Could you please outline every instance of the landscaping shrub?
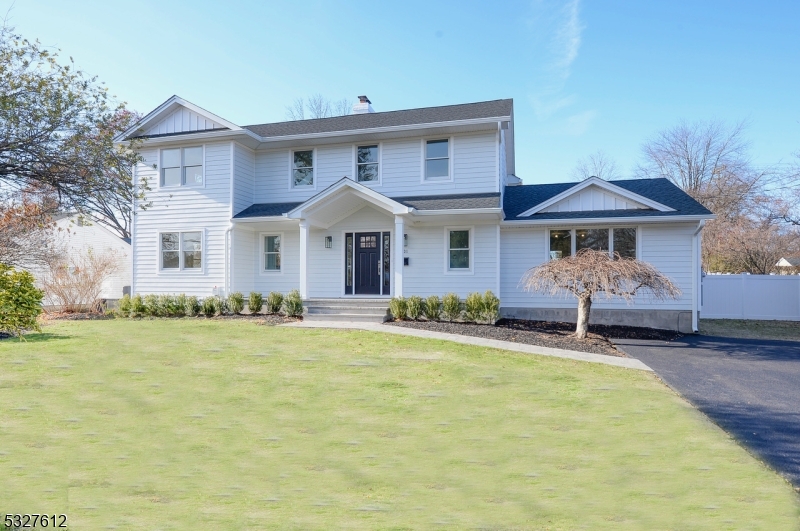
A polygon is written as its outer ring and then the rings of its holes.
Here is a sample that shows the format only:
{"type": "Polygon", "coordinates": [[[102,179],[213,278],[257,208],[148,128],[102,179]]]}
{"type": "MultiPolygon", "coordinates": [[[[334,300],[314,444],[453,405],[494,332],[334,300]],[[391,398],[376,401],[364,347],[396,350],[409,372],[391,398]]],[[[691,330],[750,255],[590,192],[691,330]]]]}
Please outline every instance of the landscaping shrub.
{"type": "Polygon", "coordinates": [[[149,294],[144,296],[143,300],[143,304],[144,308],[143,314],[149,316],[159,316],[159,300],[157,296],[153,294],[149,294]]]}
{"type": "Polygon", "coordinates": [[[66,253],[60,258],[49,261],[45,270],[40,279],[49,303],[59,307],[63,312],[74,312],[99,311],[101,301],[100,296],[104,281],[120,269],[120,258],[116,252],[95,253],[90,250],[81,255],[66,253]]]}
{"type": "Polygon", "coordinates": [[[34,286],[34,277],[28,271],[16,271],[13,267],[0,263],[0,331],[16,335],[21,338],[24,330],[40,330],[37,320],[38,315],[42,312],[42,302],[44,295],[43,291],[34,286]]]}
{"type": "Polygon", "coordinates": [[[472,292],[474,293],[469,293],[465,301],[465,316],[467,321],[474,322],[479,322],[482,317],[484,307],[482,295],[478,292],[472,292]]]}
{"type": "Polygon", "coordinates": [[[424,313],[426,318],[431,321],[438,321],[441,316],[441,303],[439,297],[435,295],[431,295],[426,299],[424,307],[424,313]]]}
{"type": "Polygon", "coordinates": [[[221,302],[219,298],[215,296],[210,296],[203,299],[202,304],[202,313],[208,317],[212,317],[221,311],[221,302]]]}
{"type": "Polygon", "coordinates": [[[259,292],[251,292],[249,296],[248,304],[248,308],[251,314],[257,314],[262,311],[263,303],[263,295],[259,292]]]}
{"type": "Polygon", "coordinates": [[[454,293],[447,293],[442,300],[442,313],[448,321],[453,321],[459,319],[461,312],[461,302],[459,296],[454,293]]]}
{"type": "Polygon", "coordinates": [[[389,303],[389,308],[392,315],[396,320],[403,320],[407,318],[407,312],[408,308],[406,299],[402,297],[392,297],[389,303]]]}
{"type": "Polygon", "coordinates": [[[131,299],[131,309],[130,313],[131,317],[136,317],[144,315],[146,312],[146,307],[143,299],[140,294],[135,294],[131,299]]]}
{"type": "Polygon", "coordinates": [[[244,308],[244,300],[242,292],[232,292],[228,298],[227,302],[228,310],[235,315],[239,315],[244,308]]]}
{"type": "Polygon", "coordinates": [[[185,308],[185,315],[190,317],[194,317],[198,315],[202,309],[201,305],[196,296],[188,296],[186,300],[184,308],[185,308]]]}
{"type": "Polygon", "coordinates": [[[187,297],[183,292],[174,297],[172,301],[173,305],[171,308],[170,314],[177,317],[181,317],[186,315],[187,297]]]}
{"type": "Polygon", "coordinates": [[[500,300],[491,290],[487,290],[483,296],[483,311],[482,316],[483,320],[489,324],[494,325],[500,317],[500,300]]]}
{"type": "Polygon", "coordinates": [[[283,307],[287,316],[301,316],[303,312],[303,302],[299,292],[297,289],[291,291],[283,300],[283,307]]]}
{"type": "Polygon", "coordinates": [[[273,291],[268,294],[266,302],[266,310],[268,314],[275,314],[279,313],[283,304],[284,300],[284,296],[279,292],[275,292],[273,291]]]}
{"type": "Polygon", "coordinates": [[[418,320],[424,311],[424,301],[420,296],[414,295],[407,298],[407,312],[409,317],[414,320],[418,320]]]}
{"type": "Polygon", "coordinates": [[[120,315],[124,317],[131,316],[132,300],[130,294],[125,293],[118,303],[118,310],[120,315]]]}

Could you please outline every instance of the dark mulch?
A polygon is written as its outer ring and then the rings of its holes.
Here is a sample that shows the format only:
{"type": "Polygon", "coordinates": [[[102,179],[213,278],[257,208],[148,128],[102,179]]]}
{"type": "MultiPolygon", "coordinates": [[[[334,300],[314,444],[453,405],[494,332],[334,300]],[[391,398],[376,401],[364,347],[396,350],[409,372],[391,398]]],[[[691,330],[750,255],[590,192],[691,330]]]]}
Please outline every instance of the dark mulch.
{"type": "Polygon", "coordinates": [[[602,325],[590,325],[588,337],[582,341],[574,337],[575,324],[571,323],[502,319],[493,326],[470,323],[450,322],[406,321],[386,322],[390,325],[514,342],[547,347],[614,356],[625,357],[624,353],[617,350],[609,338],[629,338],[671,340],[682,336],[676,332],[645,328],[602,325]]]}
{"type": "Polygon", "coordinates": [[[12,335],[4,332],[0,332],[0,340],[8,338],[13,337],[12,335]]]}

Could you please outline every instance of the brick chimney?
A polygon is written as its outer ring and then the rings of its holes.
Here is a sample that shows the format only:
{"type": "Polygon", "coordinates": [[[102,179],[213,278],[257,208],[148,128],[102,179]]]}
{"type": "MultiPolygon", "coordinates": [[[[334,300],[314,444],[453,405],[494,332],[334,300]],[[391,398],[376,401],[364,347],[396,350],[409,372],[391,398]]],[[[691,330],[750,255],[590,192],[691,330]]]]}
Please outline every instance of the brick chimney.
{"type": "Polygon", "coordinates": [[[354,105],[352,111],[353,114],[360,114],[373,113],[375,112],[371,105],[370,101],[365,94],[361,96],[358,96],[359,102],[354,105]]]}

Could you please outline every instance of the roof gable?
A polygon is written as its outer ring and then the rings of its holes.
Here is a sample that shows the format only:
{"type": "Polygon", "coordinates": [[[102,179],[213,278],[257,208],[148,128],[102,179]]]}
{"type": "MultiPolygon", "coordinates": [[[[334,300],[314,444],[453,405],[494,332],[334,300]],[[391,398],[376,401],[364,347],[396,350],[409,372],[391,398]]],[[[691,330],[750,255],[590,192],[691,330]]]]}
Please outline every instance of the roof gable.
{"type": "Polygon", "coordinates": [[[118,136],[115,140],[119,141],[138,136],[155,136],[216,130],[243,130],[240,127],[177,96],[173,96],[127,130],[118,136]]]}
{"type": "Polygon", "coordinates": [[[670,207],[604,180],[595,177],[591,177],[561,192],[517,215],[517,217],[526,217],[534,214],[548,212],[575,212],[644,209],[651,209],[663,212],[674,210],[670,207]]]}

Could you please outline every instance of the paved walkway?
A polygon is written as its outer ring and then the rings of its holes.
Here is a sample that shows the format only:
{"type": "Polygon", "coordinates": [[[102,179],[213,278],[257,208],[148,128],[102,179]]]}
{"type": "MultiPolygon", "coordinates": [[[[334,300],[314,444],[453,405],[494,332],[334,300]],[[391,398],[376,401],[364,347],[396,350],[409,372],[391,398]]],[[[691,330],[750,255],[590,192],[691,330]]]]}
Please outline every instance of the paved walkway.
{"type": "Polygon", "coordinates": [[[508,350],[512,351],[556,357],[610,365],[632,369],[649,371],[653,370],[644,363],[636,359],[588,353],[530,345],[526,344],[445,333],[371,323],[335,321],[300,321],[280,326],[303,328],[326,328],[355,329],[425,338],[451,341],[463,344],[508,350]]]}
{"type": "Polygon", "coordinates": [[[614,340],[619,349],[650,366],[669,385],[679,392],[741,443],[788,478],[796,487],[800,487],[800,342],[722,338],[706,336],[687,335],[679,340],[668,342],[632,340],[614,340]]]}

